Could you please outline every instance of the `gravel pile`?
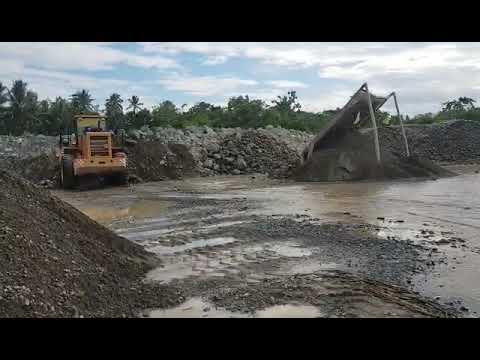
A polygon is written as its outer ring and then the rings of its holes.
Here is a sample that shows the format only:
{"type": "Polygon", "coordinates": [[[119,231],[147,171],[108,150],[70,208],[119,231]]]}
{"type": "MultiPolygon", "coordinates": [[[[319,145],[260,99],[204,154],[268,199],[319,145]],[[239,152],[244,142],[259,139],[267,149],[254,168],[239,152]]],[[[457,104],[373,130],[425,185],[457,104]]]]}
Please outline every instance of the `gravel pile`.
{"type": "Polygon", "coordinates": [[[219,145],[207,147],[207,154],[206,158],[203,162],[204,173],[209,175],[226,174],[235,174],[233,175],[258,173],[267,174],[272,177],[277,178],[288,177],[291,173],[293,169],[299,165],[300,159],[298,153],[283,142],[271,135],[252,130],[233,134],[225,137],[219,145]]]}
{"type": "Polygon", "coordinates": [[[0,170],[0,267],[0,317],[109,317],[136,316],[140,309],[177,301],[176,296],[167,292],[160,294],[154,288],[143,284],[142,280],[145,274],[157,261],[141,247],[117,235],[87,217],[77,210],[54,197],[47,191],[0,170]]]}
{"type": "MultiPolygon", "coordinates": [[[[224,174],[232,175],[239,174],[264,173],[274,177],[287,177],[297,162],[302,151],[315,136],[301,131],[270,127],[258,129],[191,127],[185,129],[144,127],[140,130],[129,131],[129,137],[139,143],[147,141],[150,148],[134,148],[131,157],[131,165],[132,175],[145,180],[157,180],[195,175],[208,176],[224,174]],[[146,156],[143,160],[139,156],[146,156]]],[[[408,126],[406,130],[412,154],[418,157],[437,162],[458,162],[474,160],[480,158],[480,123],[462,120],[458,120],[435,125],[422,125],[408,126]]],[[[8,169],[37,183],[46,183],[49,187],[56,182],[56,161],[52,161],[51,153],[59,140],[55,137],[26,135],[21,137],[0,136],[0,168],[8,169]],[[40,164],[46,164],[44,170],[40,164]]],[[[402,157],[405,153],[402,134],[399,127],[379,128],[381,148],[387,153],[402,157]]]]}
{"type": "MultiPolygon", "coordinates": [[[[406,127],[406,133],[411,153],[430,160],[438,162],[457,162],[468,161],[480,158],[480,122],[461,120],[456,120],[434,125],[414,126],[410,126],[406,127]]],[[[392,152],[405,155],[404,141],[399,127],[393,128],[379,128],[380,141],[380,145],[392,152]]]]}
{"type": "Polygon", "coordinates": [[[194,159],[196,173],[203,176],[207,176],[223,174],[234,174],[267,173],[275,177],[283,177],[287,176],[291,167],[295,165],[303,148],[308,144],[313,135],[301,131],[270,127],[263,129],[256,129],[226,128],[214,129],[207,127],[192,127],[184,129],[162,128],[146,128],[130,132],[130,137],[137,139],[153,139],[165,144],[172,143],[186,145],[194,159]]]}
{"type": "Polygon", "coordinates": [[[328,142],[320,142],[310,158],[294,171],[293,177],[299,181],[327,181],[379,180],[405,178],[450,176],[454,174],[434,163],[430,160],[419,156],[415,153],[408,158],[400,153],[397,148],[383,138],[381,142],[381,164],[377,162],[372,132],[364,134],[354,131],[338,135],[334,138],[330,138],[328,142]],[[387,142],[389,146],[382,146],[387,142]]]}
{"type": "Polygon", "coordinates": [[[140,140],[133,146],[128,148],[128,162],[129,172],[131,176],[135,175],[141,181],[156,181],[170,179],[179,179],[187,175],[193,174],[195,165],[192,155],[184,145],[176,144],[171,144],[167,145],[158,141],[150,140],[140,140]]]}
{"type": "Polygon", "coordinates": [[[58,143],[58,137],[52,137],[50,136],[26,134],[20,137],[4,135],[0,135],[0,162],[3,158],[10,159],[12,158],[17,159],[22,159],[29,158],[48,153],[55,149],[58,143]]]}

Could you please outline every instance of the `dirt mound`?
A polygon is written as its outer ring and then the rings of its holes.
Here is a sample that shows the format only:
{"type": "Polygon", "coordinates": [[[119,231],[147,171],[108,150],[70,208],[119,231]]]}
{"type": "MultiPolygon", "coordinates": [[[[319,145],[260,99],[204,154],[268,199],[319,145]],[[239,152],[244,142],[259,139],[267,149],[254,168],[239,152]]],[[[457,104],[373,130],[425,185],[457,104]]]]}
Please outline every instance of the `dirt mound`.
{"type": "Polygon", "coordinates": [[[0,171],[0,317],[69,317],[76,316],[95,317],[99,316],[106,317],[134,316],[139,309],[167,299],[154,294],[154,290],[143,285],[141,281],[143,276],[152,266],[156,260],[141,247],[115,234],[87,217],[77,210],[54,197],[48,192],[4,171],[0,171]]]}
{"type": "Polygon", "coordinates": [[[309,160],[296,169],[293,176],[297,181],[325,181],[356,180],[377,179],[375,180],[402,178],[451,176],[453,173],[435,164],[428,160],[414,155],[408,158],[399,152],[392,151],[391,147],[381,145],[381,166],[377,163],[372,134],[361,134],[357,132],[350,132],[340,137],[320,145],[309,160]]]}
{"type": "Polygon", "coordinates": [[[54,152],[50,152],[31,157],[21,159],[15,158],[5,158],[1,160],[0,168],[7,170],[26,179],[38,184],[44,181],[50,182],[53,184],[57,182],[59,171],[59,163],[54,152]]]}
{"type": "Polygon", "coordinates": [[[130,173],[138,177],[144,181],[156,181],[168,179],[179,179],[186,175],[191,175],[195,166],[194,159],[186,146],[179,144],[166,144],[153,140],[141,140],[128,148],[128,165],[130,173]]]}
{"type": "Polygon", "coordinates": [[[204,163],[205,166],[214,170],[216,174],[240,174],[263,173],[276,178],[288,177],[293,169],[299,164],[300,158],[297,152],[285,143],[270,135],[252,130],[229,135],[216,147],[207,148],[208,158],[204,163]]]}

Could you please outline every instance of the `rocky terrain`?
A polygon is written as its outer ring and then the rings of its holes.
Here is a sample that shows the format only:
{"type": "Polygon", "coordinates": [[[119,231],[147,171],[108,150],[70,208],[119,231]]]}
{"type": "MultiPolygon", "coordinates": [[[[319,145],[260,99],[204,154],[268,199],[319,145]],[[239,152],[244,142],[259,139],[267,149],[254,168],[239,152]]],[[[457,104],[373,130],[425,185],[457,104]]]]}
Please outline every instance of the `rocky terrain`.
{"type": "MultiPolygon", "coordinates": [[[[164,128],[156,128],[150,129],[145,127],[140,130],[133,130],[128,135],[131,140],[129,149],[131,174],[142,180],[161,180],[169,178],[175,179],[194,175],[207,176],[227,174],[231,175],[261,173],[277,178],[289,177],[298,164],[302,151],[315,135],[299,131],[270,127],[263,129],[244,129],[236,128],[214,129],[206,127],[193,127],[184,129],[164,128]]],[[[411,125],[406,128],[411,154],[437,162],[461,162],[475,161],[480,158],[480,124],[475,122],[459,120],[435,125],[411,125]]],[[[58,141],[56,137],[26,135],[22,137],[0,136],[0,167],[14,172],[37,183],[41,182],[52,187],[56,180],[57,166],[53,152],[58,141]]],[[[401,156],[405,153],[402,134],[399,127],[379,128],[381,148],[383,152],[401,156]]]]}
{"type": "MultiPolygon", "coordinates": [[[[470,121],[458,120],[432,125],[419,125],[406,127],[406,135],[408,140],[411,153],[424,158],[437,162],[461,162],[468,161],[480,158],[480,122],[470,121]]],[[[400,127],[385,127],[379,129],[380,141],[381,146],[399,154],[405,154],[405,148],[400,127]]]]}
{"type": "Polygon", "coordinates": [[[172,297],[166,292],[159,293],[155,287],[143,285],[142,280],[145,273],[160,261],[141,247],[117,235],[89,218],[74,208],[53,196],[47,191],[0,170],[0,275],[0,317],[134,317],[140,309],[152,306],[166,306],[172,297]]]}

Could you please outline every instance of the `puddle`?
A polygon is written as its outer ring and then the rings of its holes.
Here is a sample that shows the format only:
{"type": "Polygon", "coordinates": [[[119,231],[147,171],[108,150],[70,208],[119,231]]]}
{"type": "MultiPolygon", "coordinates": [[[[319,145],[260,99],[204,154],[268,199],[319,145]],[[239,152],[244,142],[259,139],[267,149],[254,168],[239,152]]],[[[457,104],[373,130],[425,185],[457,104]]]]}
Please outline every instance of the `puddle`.
{"type": "Polygon", "coordinates": [[[129,208],[119,208],[121,209],[116,208],[102,207],[97,206],[95,207],[88,207],[80,209],[83,213],[92,219],[99,222],[103,223],[112,221],[126,218],[129,216],[130,212],[129,208]]]}
{"type": "Polygon", "coordinates": [[[323,315],[317,308],[309,305],[297,305],[291,304],[274,306],[258,311],[254,314],[231,312],[224,309],[218,308],[198,297],[195,297],[176,307],[168,309],[154,310],[147,313],[146,315],[151,318],[313,318],[322,317],[323,315]]]}
{"type": "Polygon", "coordinates": [[[284,270],[285,273],[292,274],[309,274],[324,270],[334,270],[340,267],[338,264],[333,262],[326,263],[322,263],[318,261],[314,262],[310,262],[301,264],[294,265],[294,266],[284,270]]]}
{"type": "Polygon", "coordinates": [[[185,251],[185,250],[197,248],[201,247],[222,245],[230,243],[237,241],[237,239],[230,237],[217,237],[219,238],[214,238],[198,240],[195,240],[190,243],[185,244],[177,246],[157,246],[149,248],[149,250],[159,255],[167,255],[185,251]]]}
{"type": "Polygon", "coordinates": [[[137,200],[131,206],[122,207],[106,206],[98,205],[94,207],[88,206],[80,206],[79,209],[81,211],[93,220],[103,223],[109,223],[118,220],[126,219],[130,217],[137,218],[143,218],[158,215],[164,212],[169,205],[169,202],[157,200],[137,200]]]}
{"type": "Polygon", "coordinates": [[[255,317],[262,318],[314,318],[323,317],[323,315],[316,307],[309,305],[294,305],[288,304],[286,305],[278,305],[267,308],[263,310],[257,311],[255,317]]]}
{"type": "Polygon", "coordinates": [[[268,250],[272,251],[281,256],[288,257],[300,257],[309,256],[313,253],[311,250],[299,247],[301,245],[294,243],[286,243],[282,244],[272,244],[274,245],[267,244],[265,248],[268,250]]]}
{"type": "Polygon", "coordinates": [[[170,309],[154,310],[148,313],[148,317],[153,318],[231,318],[248,317],[248,315],[239,313],[228,312],[228,311],[216,308],[212,305],[204,301],[200,298],[193,298],[179,306],[170,309]]]}

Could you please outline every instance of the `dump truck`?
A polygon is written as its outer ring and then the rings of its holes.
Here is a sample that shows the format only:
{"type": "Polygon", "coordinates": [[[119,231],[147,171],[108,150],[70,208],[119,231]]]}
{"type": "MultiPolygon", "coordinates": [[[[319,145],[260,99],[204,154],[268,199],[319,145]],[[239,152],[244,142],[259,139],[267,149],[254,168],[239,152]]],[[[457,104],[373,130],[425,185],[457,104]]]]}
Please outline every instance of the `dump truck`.
{"type": "Polygon", "coordinates": [[[124,140],[124,136],[115,134],[111,131],[107,131],[105,117],[98,115],[78,115],[74,117],[72,126],[67,128],[66,134],[60,134],[58,156],[60,163],[60,179],[62,187],[66,189],[80,188],[92,183],[108,182],[109,184],[124,185],[128,183],[127,157],[123,148],[124,140]]]}

